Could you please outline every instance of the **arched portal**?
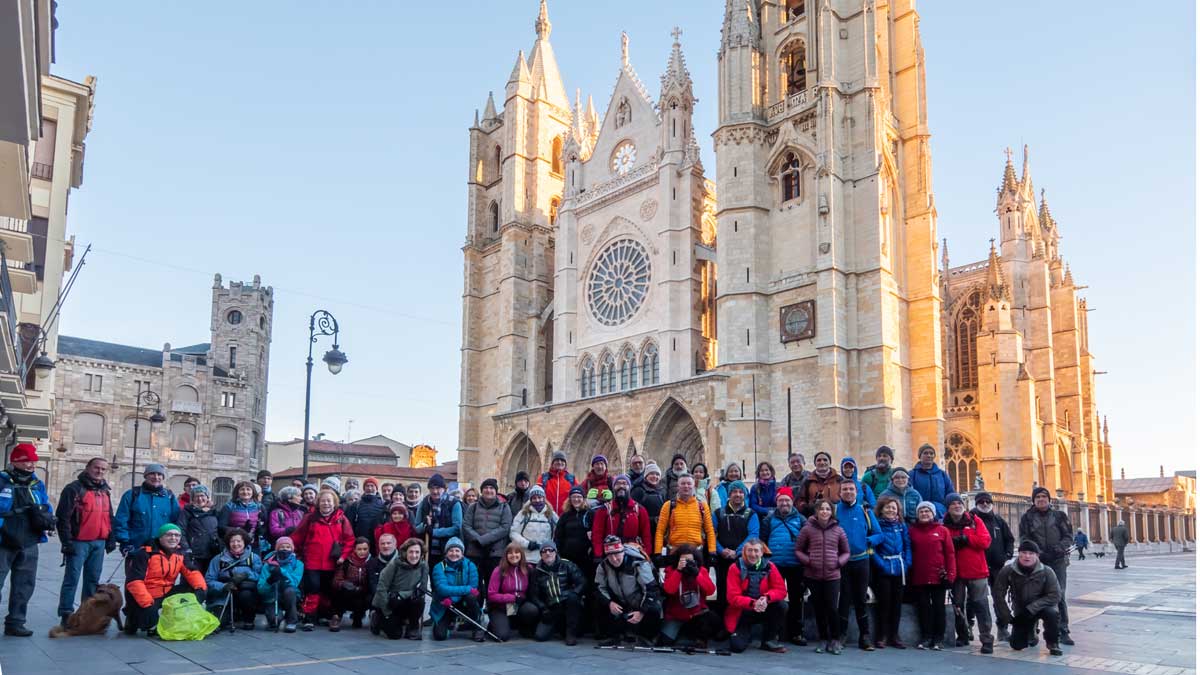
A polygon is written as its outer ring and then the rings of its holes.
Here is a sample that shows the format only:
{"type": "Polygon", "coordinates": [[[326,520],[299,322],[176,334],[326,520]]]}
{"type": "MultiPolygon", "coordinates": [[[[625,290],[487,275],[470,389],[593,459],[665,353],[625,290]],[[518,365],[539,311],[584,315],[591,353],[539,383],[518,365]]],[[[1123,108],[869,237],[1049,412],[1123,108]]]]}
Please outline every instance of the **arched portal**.
{"type": "Polygon", "coordinates": [[[608,459],[610,474],[614,473],[622,463],[620,457],[619,447],[610,426],[590,409],[578,419],[563,442],[562,449],[567,455],[569,464],[577,478],[582,478],[590,469],[591,458],[596,455],[603,455],[608,459]]]}
{"type": "Polygon", "coordinates": [[[516,474],[520,471],[524,471],[529,474],[531,481],[536,481],[537,476],[542,473],[542,460],[535,445],[529,437],[523,433],[518,433],[510,443],[505,453],[501,472],[504,478],[501,484],[505,489],[514,484],[516,474]]]}
{"type": "Polygon", "coordinates": [[[692,417],[676,399],[668,398],[660,407],[649,423],[643,448],[643,453],[648,461],[653,460],[666,472],[675,453],[682,453],[687,460],[689,467],[704,460],[704,448],[702,436],[692,417]]]}
{"type": "Polygon", "coordinates": [[[1071,460],[1069,451],[1063,442],[1060,440],[1056,445],[1057,449],[1057,468],[1059,479],[1058,489],[1063,490],[1065,497],[1069,499],[1075,497],[1075,492],[1073,486],[1073,477],[1071,460]]]}

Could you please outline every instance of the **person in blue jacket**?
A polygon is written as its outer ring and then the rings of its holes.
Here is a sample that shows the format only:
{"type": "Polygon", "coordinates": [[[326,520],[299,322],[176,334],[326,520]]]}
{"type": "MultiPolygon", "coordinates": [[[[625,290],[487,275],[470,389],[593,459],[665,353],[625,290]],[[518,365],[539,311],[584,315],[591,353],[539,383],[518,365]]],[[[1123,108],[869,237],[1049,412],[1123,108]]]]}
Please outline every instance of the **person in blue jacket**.
{"type": "Polygon", "coordinates": [[[876,508],[881,534],[871,553],[872,570],[871,585],[876,600],[875,643],[876,649],[888,646],[904,650],[906,646],[899,638],[899,623],[904,590],[912,560],[911,543],[899,501],[885,492],[878,500],[876,508]]]}
{"type": "Polygon", "coordinates": [[[885,495],[899,501],[901,508],[901,517],[908,525],[917,522],[917,508],[923,500],[920,493],[911,487],[909,471],[902,467],[896,467],[893,472],[889,485],[879,496],[880,501],[885,495]]]}
{"type": "Polygon", "coordinates": [[[861,498],[862,486],[850,477],[843,477],[839,489],[839,500],[835,507],[835,518],[845,532],[850,551],[849,561],[841,569],[841,584],[839,610],[841,641],[845,640],[848,628],[850,607],[854,607],[859,632],[858,647],[865,651],[875,651],[869,637],[869,627],[867,611],[867,593],[870,575],[870,557],[873,546],[881,540],[880,526],[874,514],[861,498]]]}
{"type": "Polygon", "coordinates": [[[280,612],[284,615],[284,632],[296,633],[298,621],[299,589],[304,570],[303,562],[294,554],[294,543],[289,536],[281,536],[275,542],[274,551],[264,558],[257,583],[259,593],[262,599],[269,629],[274,631],[278,625],[280,612]]]}
{"type": "Polygon", "coordinates": [[[447,488],[444,478],[436,472],[430,478],[427,485],[428,493],[419,503],[411,522],[418,538],[429,537],[429,547],[428,561],[432,569],[440,562],[445,554],[445,547],[450,538],[461,537],[463,516],[462,503],[446,494],[447,488]]]}
{"type": "Polygon", "coordinates": [[[777,485],[774,468],[769,462],[763,461],[756,468],[756,479],[750,488],[749,501],[749,507],[763,519],[776,507],[777,485]]]}
{"type": "Polygon", "coordinates": [[[258,583],[262,567],[262,560],[252,549],[250,543],[252,537],[245,531],[239,528],[231,528],[224,534],[225,550],[210,562],[205,577],[207,588],[207,604],[210,612],[218,616],[224,626],[240,619],[242,630],[253,630],[255,618],[259,604],[258,583]]]}
{"type": "Polygon", "coordinates": [[[143,485],[126,491],[122,496],[113,523],[115,538],[123,555],[149,543],[162,525],[176,522],[181,514],[178,501],[171,491],[165,487],[166,471],[162,464],[152,463],[145,467],[143,485]]]}
{"type": "Polygon", "coordinates": [[[800,646],[807,644],[803,631],[804,625],[804,597],[806,589],[803,566],[796,555],[796,541],[806,520],[794,505],[792,488],[780,487],[775,494],[775,508],[764,518],[759,531],[759,537],[766,543],[770,562],[774,564],[785,581],[788,589],[788,604],[786,626],[783,636],[800,646]]]}
{"type": "MultiPolygon", "coordinates": [[[[432,568],[431,577],[433,600],[430,609],[430,616],[434,622],[433,633],[434,640],[441,641],[447,639],[454,614],[450,611],[451,607],[457,608],[460,612],[475,621],[480,621],[480,599],[478,571],[474,563],[464,557],[464,544],[456,535],[446,542],[444,559],[432,568]]],[[[484,642],[483,632],[475,628],[472,633],[472,639],[477,642],[484,642]]]]}
{"type": "Polygon", "coordinates": [[[8,609],[4,624],[5,636],[28,637],[33,634],[25,626],[27,607],[35,589],[38,566],[38,545],[47,541],[47,532],[55,528],[54,514],[49,502],[45,484],[34,473],[39,458],[34,445],[21,442],[12,449],[8,470],[0,472],[0,589],[11,572],[8,609]]]}
{"type": "Polygon", "coordinates": [[[933,503],[935,507],[935,519],[941,522],[946,512],[945,502],[947,496],[956,492],[949,476],[935,463],[936,451],[930,444],[923,444],[918,451],[918,462],[910,473],[910,481],[913,487],[921,496],[923,500],[933,503]]]}
{"type": "Polygon", "coordinates": [[[858,501],[873,509],[875,505],[877,496],[870,487],[862,483],[859,477],[857,464],[854,458],[847,456],[841,460],[840,469],[842,478],[852,480],[856,487],[858,495],[858,501]]]}

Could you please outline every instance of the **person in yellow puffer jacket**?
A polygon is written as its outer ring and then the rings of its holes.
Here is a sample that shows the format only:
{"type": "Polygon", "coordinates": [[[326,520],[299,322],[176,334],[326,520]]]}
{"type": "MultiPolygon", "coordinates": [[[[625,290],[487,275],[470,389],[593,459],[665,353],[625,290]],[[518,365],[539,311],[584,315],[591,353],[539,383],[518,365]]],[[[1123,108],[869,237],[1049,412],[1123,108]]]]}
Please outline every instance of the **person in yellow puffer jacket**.
{"type": "Polygon", "coordinates": [[[664,556],[672,554],[680,545],[689,544],[696,547],[697,551],[707,551],[709,555],[716,555],[716,538],[708,505],[695,496],[695,481],[691,475],[679,477],[677,498],[663,504],[656,527],[654,552],[664,556]]]}

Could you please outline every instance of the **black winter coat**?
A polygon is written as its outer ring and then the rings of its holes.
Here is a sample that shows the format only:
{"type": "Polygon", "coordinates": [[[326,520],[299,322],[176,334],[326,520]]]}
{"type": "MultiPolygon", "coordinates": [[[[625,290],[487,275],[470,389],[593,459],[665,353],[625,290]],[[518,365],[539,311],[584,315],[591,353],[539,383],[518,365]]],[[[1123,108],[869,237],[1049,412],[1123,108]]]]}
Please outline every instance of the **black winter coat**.
{"type": "Polygon", "coordinates": [[[586,510],[580,511],[573,508],[568,504],[558,520],[554,534],[554,539],[561,557],[579,564],[580,561],[590,560],[592,543],[589,534],[589,523],[584,518],[590,513],[586,510]]]}
{"type": "Polygon", "coordinates": [[[355,537],[364,537],[374,542],[373,534],[375,527],[382,523],[387,512],[386,505],[379,495],[363,495],[360,499],[347,510],[346,515],[351,524],[355,537]]]}
{"type": "Polygon", "coordinates": [[[1037,543],[1041,549],[1040,560],[1049,565],[1068,557],[1068,552],[1074,541],[1073,534],[1074,530],[1066,513],[1049,507],[1045,512],[1038,511],[1037,507],[1031,507],[1022,516],[1019,525],[1019,533],[1022,540],[1031,540],[1037,543]]]}
{"type": "Polygon", "coordinates": [[[657,489],[652,488],[644,479],[639,485],[631,490],[630,496],[643,507],[647,509],[651,524],[651,532],[656,530],[658,518],[664,503],[668,502],[665,482],[660,482],[657,489]]]}
{"type": "Polygon", "coordinates": [[[991,543],[986,552],[986,559],[990,573],[994,575],[1014,555],[1015,538],[1007,522],[995,512],[987,513],[981,512],[977,509],[972,509],[971,513],[979,518],[991,536],[991,543]]]}
{"type": "Polygon", "coordinates": [[[999,615],[996,620],[1002,625],[1011,624],[1014,615],[1024,612],[1034,615],[1046,608],[1057,608],[1061,598],[1061,591],[1057,578],[1052,569],[1039,561],[1030,572],[1020,568],[1016,561],[1012,561],[1001,569],[993,586],[994,605],[999,615]],[[1011,595],[1011,610],[1008,602],[1008,596],[1011,595]]]}
{"type": "Polygon", "coordinates": [[[178,524],[182,532],[181,551],[189,552],[197,559],[211,559],[220,553],[223,547],[219,533],[219,520],[216,508],[205,511],[194,505],[189,504],[180,511],[178,524]]]}
{"type": "Polygon", "coordinates": [[[573,597],[582,603],[587,584],[582,572],[579,567],[569,560],[560,557],[553,565],[548,567],[544,562],[539,562],[529,573],[530,586],[526,599],[542,610],[552,607],[568,597],[573,597]]]}

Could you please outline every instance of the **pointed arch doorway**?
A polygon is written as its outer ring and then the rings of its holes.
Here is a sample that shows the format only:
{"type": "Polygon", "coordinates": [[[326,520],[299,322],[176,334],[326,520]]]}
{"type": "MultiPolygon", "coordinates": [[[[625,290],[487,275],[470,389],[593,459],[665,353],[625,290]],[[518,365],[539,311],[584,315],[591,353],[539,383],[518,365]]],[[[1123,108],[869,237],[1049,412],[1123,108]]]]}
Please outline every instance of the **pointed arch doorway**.
{"type": "Polygon", "coordinates": [[[571,470],[579,480],[589,472],[592,456],[603,455],[609,460],[609,474],[615,475],[622,463],[618,444],[610,426],[601,418],[590,410],[582,415],[573,426],[563,443],[562,449],[566,453],[571,470]]]}
{"type": "Polygon", "coordinates": [[[672,457],[676,454],[683,454],[689,466],[706,461],[703,440],[700,430],[687,410],[675,398],[668,398],[660,407],[649,423],[642,451],[648,462],[654,460],[664,472],[668,471],[672,457]]]}
{"type": "Polygon", "coordinates": [[[523,433],[518,433],[510,443],[508,449],[504,455],[504,462],[502,472],[504,479],[501,485],[504,490],[515,484],[515,476],[520,470],[528,473],[531,481],[536,481],[537,476],[542,473],[542,460],[535,445],[529,437],[523,433]]]}

